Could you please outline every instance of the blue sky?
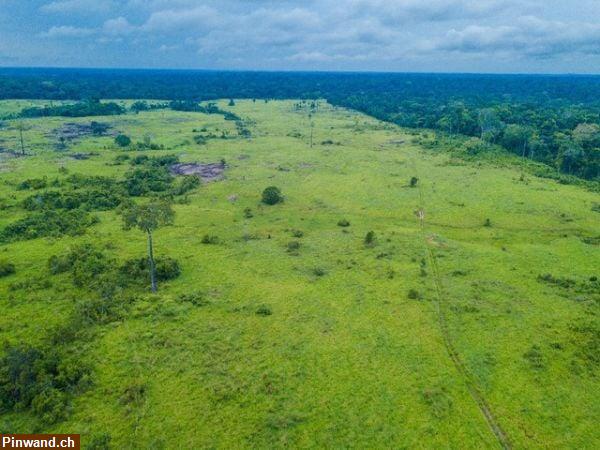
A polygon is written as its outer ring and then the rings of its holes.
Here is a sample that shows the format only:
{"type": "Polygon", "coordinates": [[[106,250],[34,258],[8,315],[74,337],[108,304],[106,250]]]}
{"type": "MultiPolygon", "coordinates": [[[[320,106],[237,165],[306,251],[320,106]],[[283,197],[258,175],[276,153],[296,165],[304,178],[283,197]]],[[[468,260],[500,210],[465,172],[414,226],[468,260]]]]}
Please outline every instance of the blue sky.
{"type": "Polygon", "coordinates": [[[462,72],[600,73],[600,0],[303,0],[218,0],[0,0],[0,66],[32,66],[300,70],[349,70],[462,72]]]}

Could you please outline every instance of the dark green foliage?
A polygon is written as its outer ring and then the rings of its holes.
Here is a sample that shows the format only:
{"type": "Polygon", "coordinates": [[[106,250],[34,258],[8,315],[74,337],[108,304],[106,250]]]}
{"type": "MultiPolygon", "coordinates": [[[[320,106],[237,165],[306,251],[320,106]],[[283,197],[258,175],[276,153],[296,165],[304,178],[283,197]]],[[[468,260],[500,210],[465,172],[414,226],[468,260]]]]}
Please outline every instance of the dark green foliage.
{"type": "Polygon", "coordinates": [[[94,434],[88,438],[88,442],[84,449],[88,450],[110,450],[110,443],[112,439],[110,433],[106,432],[103,432],[94,434]]]}
{"type": "Polygon", "coordinates": [[[71,235],[71,236],[83,234],[88,227],[98,222],[97,219],[84,211],[77,209],[64,211],[46,210],[33,213],[5,227],[0,233],[0,242],[34,239],[40,237],[58,237],[64,235],[71,235]]]}
{"type": "Polygon", "coordinates": [[[125,109],[113,102],[108,102],[102,103],[97,100],[90,100],[90,101],[54,106],[46,106],[42,108],[36,107],[26,108],[21,111],[20,116],[28,118],[56,116],[73,117],[95,116],[116,115],[125,113],[125,109]]]}
{"type": "Polygon", "coordinates": [[[348,227],[350,226],[350,222],[349,221],[345,219],[342,219],[337,222],[337,224],[338,226],[343,227],[348,227]]]}
{"type": "Polygon", "coordinates": [[[272,315],[272,311],[270,307],[265,305],[261,305],[256,311],[256,315],[263,316],[268,316],[272,315]]]}
{"type": "Polygon", "coordinates": [[[121,147],[128,147],[131,143],[131,139],[128,135],[120,134],[116,136],[114,140],[117,145],[121,147]]]}
{"type": "Polygon", "coordinates": [[[218,237],[213,235],[205,234],[202,239],[201,242],[203,244],[217,244],[219,243],[219,239],[218,237]]]}
{"type": "Polygon", "coordinates": [[[376,236],[374,231],[370,231],[365,235],[364,242],[365,246],[371,247],[375,245],[376,241],[376,236]]]}
{"type": "MultiPolygon", "coordinates": [[[[142,283],[148,281],[150,268],[148,258],[140,258],[138,259],[129,259],[120,267],[119,272],[129,280],[142,283]]],[[[177,260],[169,257],[155,257],[156,269],[156,276],[158,281],[165,281],[177,278],[181,273],[181,269],[177,260]]]]}
{"type": "Polygon", "coordinates": [[[407,296],[410,299],[417,300],[422,298],[421,294],[416,290],[414,289],[409,289],[407,296]]]}
{"type": "Polygon", "coordinates": [[[566,289],[574,287],[577,283],[574,279],[556,277],[551,274],[547,273],[548,274],[541,274],[537,276],[538,281],[556,285],[566,289]]]}
{"type": "Polygon", "coordinates": [[[300,230],[295,229],[291,231],[292,237],[297,238],[302,238],[304,236],[304,232],[300,230]]]}
{"type": "Polygon", "coordinates": [[[124,184],[127,193],[131,196],[140,196],[147,195],[151,193],[164,192],[170,188],[173,181],[173,177],[165,167],[151,167],[149,168],[138,168],[131,171],[126,174],[124,184]]]}
{"type": "Polygon", "coordinates": [[[248,207],[244,209],[244,217],[248,219],[253,217],[253,214],[251,208],[248,207]]]}
{"type": "Polygon", "coordinates": [[[483,225],[485,227],[490,227],[492,226],[491,221],[489,218],[486,218],[483,225]]]}
{"type": "Polygon", "coordinates": [[[183,176],[180,180],[178,184],[172,189],[171,193],[174,195],[183,195],[195,189],[201,185],[201,179],[193,174],[188,176],[183,176]]]}
{"type": "Polygon", "coordinates": [[[52,423],[65,418],[68,412],[68,405],[69,399],[87,374],[87,369],[72,362],[62,359],[55,349],[41,349],[23,345],[15,346],[7,345],[4,349],[3,356],[0,360],[0,411],[13,411],[25,409],[29,409],[43,421],[47,423],[52,423]]]}
{"type": "Polygon", "coordinates": [[[418,182],[418,178],[413,176],[412,178],[411,176],[410,183],[410,187],[416,187],[418,182]]]}
{"type": "Polygon", "coordinates": [[[92,189],[86,190],[75,190],[47,191],[27,197],[22,204],[23,208],[30,211],[49,209],[53,210],[60,209],[65,209],[70,210],[79,208],[87,211],[98,210],[108,210],[113,209],[120,205],[123,200],[123,192],[116,184],[109,190],[92,189]]]}
{"type": "Polygon", "coordinates": [[[274,186],[270,186],[265,188],[262,194],[262,202],[268,205],[274,205],[283,201],[283,197],[281,193],[280,189],[274,186]]]}
{"type": "Polygon", "coordinates": [[[314,267],[312,271],[315,276],[320,277],[321,277],[327,274],[326,270],[320,267],[314,267]]]}
{"type": "Polygon", "coordinates": [[[1,261],[0,259],[0,278],[1,278],[14,274],[16,271],[15,265],[6,261],[1,261]]]}
{"type": "Polygon", "coordinates": [[[47,185],[47,179],[48,178],[44,177],[42,178],[28,179],[23,181],[17,185],[17,190],[41,189],[45,188],[47,185]]]}

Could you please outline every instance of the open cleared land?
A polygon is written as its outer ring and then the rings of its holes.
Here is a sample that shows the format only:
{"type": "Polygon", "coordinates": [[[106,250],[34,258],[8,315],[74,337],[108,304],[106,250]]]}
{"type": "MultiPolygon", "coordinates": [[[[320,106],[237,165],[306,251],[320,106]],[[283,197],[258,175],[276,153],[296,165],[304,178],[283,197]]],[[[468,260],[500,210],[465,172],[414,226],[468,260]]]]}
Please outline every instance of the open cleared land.
{"type": "MultiPolygon", "coordinates": [[[[90,125],[90,118],[47,117],[23,120],[26,157],[16,157],[7,151],[21,152],[18,128],[9,120],[0,129],[0,213],[0,231],[28,215],[21,202],[78,174],[124,179],[135,157],[177,155],[180,163],[224,164],[223,177],[176,197],[174,225],[155,230],[155,255],[177,259],[181,275],[161,283],[155,296],[143,284],[110,294],[121,312],[108,320],[88,321],[84,338],[59,340],[62,360],[87,368],[86,381],[69,393],[69,414],[59,420],[44,420],[30,408],[9,410],[0,416],[0,431],[82,432],[84,444],[109,438],[114,448],[271,448],[275,447],[380,448],[592,448],[600,447],[599,320],[599,196],[582,188],[535,177],[504,163],[465,161],[422,145],[433,133],[409,131],[320,101],[310,118],[308,102],[239,100],[233,107],[223,100],[218,106],[239,116],[252,136],[242,135],[234,122],[216,114],[162,110],[92,118],[111,127],[105,134],[85,134],[61,143],[56,131],[68,124],[90,125]],[[156,150],[126,150],[114,144],[115,133],[125,133],[135,142],[155,143],[156,150]],[[271,185],[281,188],[285,202],[270,206],[260,203],[262,190],[271,185]],[[18,189],[23,180],[47,178],[48,188],[18,189]],[[209,136],[198,145],[195,135],[209,136]]],[[[0,261],[13,263],[16,273],[0,278],[0,342],[45,347],[53,334],[75,315],[82,300],[99,295],[91,286],[74,283],[69,272],[52,274],[47,260],[88,242],[119,263],[146,256],[146,236],[137,230],[123,231],[116,209],[91,211],[99,219],[80,234],[0,242],[0,261]]],[[[15,112],[31,102],[0,101],[0,112],[15,112]]]]}

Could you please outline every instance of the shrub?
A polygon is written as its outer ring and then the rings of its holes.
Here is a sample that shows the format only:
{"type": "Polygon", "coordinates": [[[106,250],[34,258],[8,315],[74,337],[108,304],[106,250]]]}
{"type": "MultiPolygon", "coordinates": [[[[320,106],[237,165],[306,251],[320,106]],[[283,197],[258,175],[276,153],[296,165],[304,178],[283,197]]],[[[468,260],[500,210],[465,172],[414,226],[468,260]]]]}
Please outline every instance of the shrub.
{"type": "Polygon", "coordinates": [[[298,252],[300,248],[300,242],[296,241],[292,241],[287,244],[287,252],[291,254],[298,254],[298,252]]]}
{"type": "MultiPolygon", "coordinates": [[[[120,273],[129,279],[136,282],[146,282],[149,276],[150,266],[147,258],[140,258],[127,260],[119,269],[120,273]]],[[[176,278],[180,275],[181,269],[177,260],[169,257],[160,257],[155,258],[156,270],[156,276],[158,281],[164,281],[176,278]]]]}
{"type": "Polygon", "coordinates": [[[248,207],[244,209],[244,217],[247,218],[252,218],[253,216],[253,214],[251,208],[248,207]]]}
{"type": "Polygon", "coordinates": [[[320,277],[321,277],[327,274],[326,270],[320,267],[315,267],[312,272],[315,276],[320,277]]]}
{"type": "Polygon", "coordinates": [[[417,290],[413,289],[409,289],[407,296],[410,299],[416,300],[421,299],[421,295],[417,290]]]}
{"type": "Polygon", "coordinates": [[[491,221],[489,218],[486,218],[484,222],[484,227],[490,227],[492,226],[491,221]]]}
{"type": "Polygon", "coordinates": [[[13,410],[30,409],[42,419],[47,422],[53,422],[63,419],[68,411],[67,407],[69,394],[74,391],[87,374],[87,368],[66,363],[54,349],[41,349],[25,345],[13,346],[8,344],[4,350],[4,355],[0,360],[0,410],[13,410]]]}
{"type": "Polygon", "coordinates": [[[343,227],[348,227],[350,226],[350,222],[349,221],[345,219],[342,219],[337,222],[337,224],[338,226],[343,227]]]}
{"type": "Polygon", "coordinates": [[[211,245],[217,244],[219,243],[219,239],[217,236],[205,234],[202,239],[201,242],[203,244],[213,244],[211,245]]]}
{"type": "Polygon", "coordinates": [[[42,178],[28,179],[23,181],[17,185],[17,190],[27,190],[32,189],[36,190],[45,188],[47,185],[47,177],[42,178]]]}
{"type": "Polygon", "coordinates": [[[10,241],[34,239],[40,237],[56,237],[64,235],[79,235],[84,233],[86,228],[96,223],[98,219],[79,209],[64,211],[46,210],[31,214],[7,226],[0,234],[0,241],[6,242],[10,241]]]}
{"type": "Polygon", "coordinates": [[[0,261],[0,278],[8,276],[14,274],[16,271],[15,265],[11,263],[4,261],[0,261]]]}
{"type": "Polygon", "coordinates": [[[262,194],[262,202],[268,205],[274,205],[283,201],[283,197],[281,193],[280,189],[274,186],[270,186],[265,188],[262,194]]]}
{"type": "Polygon", "coordinates": [[[272,315],[272,311],[270,307],[265,305],[261,305],[256,311],[256,314],[262,316],[267,316],[272,315]]]}
{"type": "Polygon", "coordinates": [[[130,196],[142,196],[150,193],[167,191],[173,182],[173,178],[166,168],[162,167],[153,167],[151,168],[139,168],[127,173],[124,183],[125,188],[130,196]]]}
{"type": "Polygon", "coordinates": [[[376,237],[375,232],[373,231],[369,231],[365,236],[364,240],[364,244],[367,246],[371,247],[375,245],[376,237]]]}
{"type": "Polygon", "coordinates": [[[117,145],[121,147],[127,147],[131,144],[131,140],[129,136],[122,134],[120,134],[116,136],[114,140],[117,145]]]}
{"type": "Polygon", "coordinates": [[[201,185],[201,181],[200,178],[194,175],[189,176],[184,176],[179,183],[179,185],[175,187],[172,191],[173,195],[183,195],[188,192],[193,190],[201,185]]]}
{"type": "Polygon", "coordinates": [[[410,178],[410,187],[416,187],[418,182],[418,178],[414,176],[410,178]]]}
{"type": "Polygon", "coordinates": [[[291,235],[292,233],[292,237],[299,238],[303,237],[304,235],[304,233],[300,230],[292,230],[291,235]]]}

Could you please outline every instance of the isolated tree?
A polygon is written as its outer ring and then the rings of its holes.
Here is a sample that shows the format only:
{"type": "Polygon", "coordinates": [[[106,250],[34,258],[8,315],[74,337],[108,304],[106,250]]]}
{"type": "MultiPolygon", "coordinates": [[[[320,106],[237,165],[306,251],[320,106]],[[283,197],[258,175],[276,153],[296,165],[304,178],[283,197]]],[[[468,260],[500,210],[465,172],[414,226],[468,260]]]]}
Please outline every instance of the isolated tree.
{"type": "Polygon", "coordinates": [[[151,201],[145,204],[139,205],[132,203],[124,207],[122,211],[124,229],[128,230],[132,228],[137,228],[146,233],[148,240],[148,258],[150,271],[151,291],[157,292],[156,267],[153,252],[153,231],[162,226],[172,224],[174,219],[174,212],[170,204],[165,201],[151,201]]]}
{"type": "Polygon", "coordinates": [[[117,135],[114,140],[117,145],[121,147],[126,147],[130,145],[131,144],[131,140],[129,136],[122,134],[117,135]]]}
{"type": "Polygon", "coordinates": [[[283,201],[283,197],[280,189],[274,186],[270,186],[265,188],[262,194],[262,202],[268,205],[274,205],[283,201]]]}
{"type": "Polygon", "coordinates": [[[16,122],[15,127],[19,132],[20,145],[21,151],[21,153],[24,157],[25,153],[25,150],[23,132],[28,129],[27,128],[24,123],[20,120],[16,122]]]}
{"type": "Polygon", "coordinates": [[[480,131],[480,139],[485,141],[493,143],[502,130],[504,124],[501,121],[494,110],[490,108],[485,108],[478,111],[478,123],[480,131]]]}

